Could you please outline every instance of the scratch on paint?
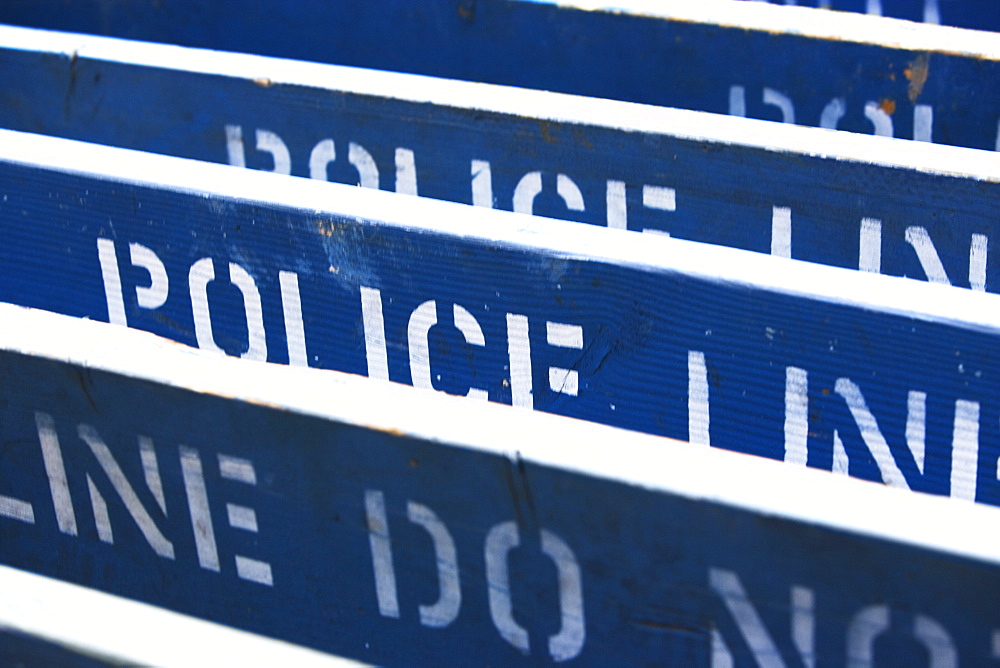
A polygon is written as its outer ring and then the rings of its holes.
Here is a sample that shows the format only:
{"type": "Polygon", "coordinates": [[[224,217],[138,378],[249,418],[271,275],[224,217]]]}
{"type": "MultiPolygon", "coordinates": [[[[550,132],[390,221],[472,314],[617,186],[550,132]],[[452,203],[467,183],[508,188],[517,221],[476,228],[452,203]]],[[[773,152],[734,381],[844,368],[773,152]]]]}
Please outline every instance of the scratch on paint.
{"type": "Polygon", "coordinates": [[[519,527],[533,531],[538,531],[539,525],[536,510],[528,478],[528,473],[519,452],[516,452],[508,456],[505,468],[507,486],[512,500],[516,517],[516,522],[519,527]]]}
{"type": "Polygon", "coordinates": [[[915,103],[921,94],[928,79],[930,54],[924,53],[917,56],[917,57],[904,72],[905,75],[909,81],[908,94],[911,103],[915,103]]]}

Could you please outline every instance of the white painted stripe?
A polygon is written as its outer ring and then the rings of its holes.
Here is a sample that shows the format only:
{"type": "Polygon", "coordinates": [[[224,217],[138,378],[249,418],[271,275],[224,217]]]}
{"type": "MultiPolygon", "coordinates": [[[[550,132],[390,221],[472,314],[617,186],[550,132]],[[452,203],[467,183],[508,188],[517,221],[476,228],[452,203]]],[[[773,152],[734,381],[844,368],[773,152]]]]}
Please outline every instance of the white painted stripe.
{"type": "Polygon", "coordinates": [[[151,665],[184,668],[191,666],[236,666],[247,667],[295,666],[299,668],[341,668],[364,665],[359,663],[112,595],[0,565],[0,627],[59,644],[75,651],[125,665],[151,665]],[[109,620],[127,620],[126,633],[121,623],[109,623],[109,620]]]}
{"type": "Polygon", "coordinates": [[[724,600],[727,609],[734,620],[745,642],[761,668],[786,668],[781,655],[756,609],[754,608],[737,575],[731,571],[711,568],[709,574],[710,588],[724,600]]]}
{"type": "Polygon", "coordinates": [[[549,379],[549,387],[554,392],[573,396],[577,396],[579,392],[579,375],[576,370],[557,367],[550,367],[548,371],[549,379]]]}
{"type": "Polygon", "coordinates": [[[244,483],[250,485],[256,485],[256,473],[252,462],[248,460],[241,458],[220,454],[218,459],[221,476],[226,479],[244,483]]]}
{"type": "Polygon", "coordinates": [[[395,152],[396,177],[395,188],[396,192],[400,194],[404,194],[418,196],[417,173],[415,162],[415,156],[413,150],[402,148],[397,148],[395,152]]]}
{"type": "Polygon", "coordinates": [[[791,258],[792,234],[791,208],[773,206],[772,213],[771,255],[786,258],[791,258]]]}
{"type": "Polygon", "coordinates": [[[976,495],[979,452],[979,433],[980,407],[978,403],[959,399],[956,403],[952,445],[951,496],[955,498],[975,502],[976,495]]]}
{"type": "Polygon", "coordinates": [[[392,556],[392,547],[385,504],[384,493],[380,490],[365,490],[365,503],[367,527],[369,534],[369,543],[372,556],[377,598],[380,614],[385,617],[399,618],[400,614],[394,566],[392,556]]]}
{"type": "Polygon", "coordinates": [[[139,331],[0,303],[0,348],[54,360],[64,360],[145,380],[317,417],[427,439],[439,444],[501,455],[698,500],[704,500],[775,516],[1000,564],[1000,545],[990,532],[968,531],[969,526],[990,526],[1000,523],[1000,508],[916,493],[720,449],[692,447],[686,443],[537,412],[517,411],[507,406],[481,402],[325,370],[265,364],[250,364],[235,358],[217,356],[139,331]]]}
{"type": "Polygon", "coordinates": [[[614,229],[628,230],[627,224],[628,220],[627,209],[626,184],[623,181],[607,180],[606,193],[607,227],[614,229]]]}
{"type": "Polygon", "coordinates": [[[583,349],[583,330],[582,326],[571,324],[548,321],[546,324],[546,333],[547,343],[553,346],[566,348],[579,349],[583,349]]]}
{"type": "Polygon", "coordinates": [[[859,271],[873,273],[879,273],[881,269],[881,220],[869,218],[863,218],[861,222],[859,248],[859,271]]]}
{"type": "Polygon", "coordinates": [[[235,555],[235,562],[238,577],[245,580],[268,586],[273,586],[273,579],[272,570],[269,563],[239,555],[235,555]]]}
{"type": "Polygon", "coordinates": [[[48,480],[58,527],[62,533],[75,536],[78,532],[75,513],[66,475],[61,449],[53,418],[47,414],[39,412],[35,414],[37,432],[42,452],[43,461],[48,480]]]}
{"type": "Polygon", "coordinates": [[[388,362],[381,292],[377,289],[361,286],[360,291],[361,295],[362,317],[364,326],[366,355],[369,377],[384,380],[389,380],[388,367],[388,362]]]}
{"type": "Polygon", "coordinates": [[[108,322],[119,325],[127,326],[127,316],[126,316],[118,263],[113,240],[98,237],[97,242],[99,260],[101,267],[106,300],[108,307],[108,322]]]}
{"type": "Polygon", "coordinates": [[[816,659],[815,652],[815,635],[816,631],[815,610],[815,593],[810,589],[799,586],[792,587],[791,597],[792,609],[791,613],[792,621],[792,638],[805,668],[815,668],[816,659]]]}
{"type": "Polygon", "coordinates": [[[806,467],[808,460],[808,371],[795,367],[787,367],[785,388],[784,461],[806,467]]]}
{"type": "Polygon", "coordinates": [[[220,572],[220,564],[201,460],[197,451],[191,448],[181,447],[180,454],[183,480],[193,527],[193,531],[199,563],[202,568],[216,572],[220,572]]]}
{"type": "Polygon", "coordinates": [[[226,166],[0,129],[0,160],[88,175],[115,183],[132,183],[215,198],[224,197],[307,210],[312,215],[327,215],[369,221],[371,225],[386,225],[453,235],[499,247],[519,248],[550,258],[582,258],[636,267],[655,273],[678,273],[715,282],[750,286],[766,292],[806,296],[817,301],[858,306],[933,322],[950,322],[966,327],[1000,329],[1000,296],[971,290],[958,290],[903,278],[867,275],[861,272],[774,257],[746,251],[652,235],[607,234],[606,228],[550,219],[521,217],[508,212],[422,198],[403,198],[393,194],[299,178],[290,178],[256,170],[235,170],[226,166]]]}
{"type": "Polygon", "coordinates": [[[110,544],[114,544],[113,535],[113,531],[105,500],[98,490],[89,474],[86,477],[96,527],[99,539],[103,542],[110,544]]]}
{"type": "Polygon", "coordinates": [[[255,533],[258,531],[258,527],[256,513],[253,508],[231,503],[227,503],[227,514],[229,523],[231,527],[255,533]]]}
{"type": "Polygon", "coordinates": [[[153,441],[149,438],[144,436],[138,436],[140,451],[140,456],[143,468],[144,477],[148,488],[153,495],[162,512],[166,515],[167,511],[165,498],[158,464],[153,441]]]}
{"type": "Polygon", "coordinates": [[[279,277],[286,337],[289,359],[289,364],[295,366],[308,366],[308,356],[306,348],[300,293],[297,273],[280,270],[279,277]]]}
{"type": "Polygon", "coordinates": [[[533,409],[533,385],[528,318],[523,315],[508,313],[506,317],[507,323],[509,364],[512,405],[517,407],[533,409]]]}
{"type": "Polygon", "coordinates": [[[25,501],[4,495],[0,495],[0,516],[21,521],[30,524],[34,524],[34,514],[32,505],[25,501]]]}
{"type": "MultiPolygon", "coordinates": [[[[852,12],[818,11],[814,8],[725,0],[700,0],[696,3],[684,0],[560,0],[513,0],[517,2],[531,2],[554,5],[568,9],[576,8],[584,10],[695,22],[750,31],[783,32],[821,39],[880,45],[903,49],[941,51],[993,59],[1000,59],[1000,41],[991,33],[873,16],[852,12]]],[[[869,1],[869,10],[873,9],[873,3],[869,1]]]]}
{"type": "MultiPolygon", "coordinates": [[[[819,129],[714,114],[510,87],[250,55],[0,25],[0,43],[14,49],[149,66],[163,69],[302,86],[512,115],[694,139],[705,144],[728,144],[863,163],[891,166],[937,174],[949,174],[993,181],[1000,181],[1000,159],[991,152],[940,145],[926,145],[850,133],[833,134],[819,129]]],[[[858,32],[841,24],[859,22],[889,45],[893,34],[906,35],[909,49],[926,52],[968,53],[979,58],[1000,60],[1000,38],[996,34],[835,12],[724,0],[648,0],[651,14],[664,15],[662,8],[669,8],[669,14],[682,19],[689,14],[712,24],[722,16],[735,18],[752,5],[751,14],[766,14],[785,22],[790,17],[805,15],[830,31],[839,42],[858,32]]],[[[239,126],[226,126],[230,164],[244,165],[242,134],[239,126]]],[[[762,25],[761,30],[795,30],[805,35],[810,33],[794,23],[774,26],[762,25]]]]}
{"type": "Polygon", "coordinates": [[[494,198],[492,190],[492,181],[491,166],[488,161],[478,160],[471,160],[471,171],[472,205],[481,207],[490,208],[494,207],[494,198]]]}
{"type": "Polygon", "coordinates": [[[666,211],[676,211],[676,194],[673,188],[649,185],[644,185],[642,191],[642,199],[644,207],[666,211]]]}
{"type": "Polygon", "coordinates": [[[699,351],[688,351],[688,438],[691,443],[703,446],[710,446],[710,427],[709,388],[707,368],[704,353],[699,351]]]}

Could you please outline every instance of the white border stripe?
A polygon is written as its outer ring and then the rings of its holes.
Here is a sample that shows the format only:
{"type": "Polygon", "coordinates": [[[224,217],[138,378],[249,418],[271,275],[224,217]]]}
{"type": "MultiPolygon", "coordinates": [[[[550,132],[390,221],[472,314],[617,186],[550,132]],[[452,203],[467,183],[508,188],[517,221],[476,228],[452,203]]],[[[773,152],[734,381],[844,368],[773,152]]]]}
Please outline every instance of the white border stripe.
{"type": "MultiPolygon", "coordinates": [[[[632,267],[654,273],[678,273],[708,281],[744,285],[756,289],[895,314],[926,321],[949,323],[959,327],[1000,332],[1000,295],[822,265],[656,235],[623,233],[599,227],[380,191],[269,173],[0,129],[0,161],[83,175],[91,178],[189,193],[208,198],[221,197],[293,208],[317,215],[342,216],[381,224],[481,241],[484,245],[519,248],[548,257],[577,258],[632,267]]],[[[0,181],[0,193],[11,187],[0,181]]]]}
{"type": "Polygon", "coordinates": [[[844,11],[821,10],[814,8],[728,0],[629,0],[513,0],[555,5],[563,8],[626,14],[721,26],[754,31],[791,33],[813,38],[852,42],[918,51],[928,51],[965,55],[994,60],[1000,59],[1000,38],[996,33],[938,25],[844,11]]]}
{"type": "Polygon", "coordinates": [[[268,364],[218,356],[135,330],[0,303],[0,348],[43,358],[69,362],[181,388],[346,423],[523,460],[697,500],[714,502],[755,512],[1000,564],[1000,543],[986,527],[1000,525],[999,508],[912,492],[756,457],[709,448],[693,447],[686,443],[567,418],[528,411],[331,371],[268,364]]]}
{"type": "MultiPolygon", "coordinates": [[[[271,85],[285,84],[504,114],[698,140],[707,143],[735,145],[920,171],[990,181],[1000,181],[1000,156],[993,152],[799,126],[700,112],[518,88],[283,59],[0,25],[0,47],[26,51],[58,54],[179,71],[245,79],[271,85]]],[[[747,5],[759,10],[800,10],[819,12],[824,21],[838,19],[847,13],[792,7],[780,7],[732,0],[737,9],[747,5]]],[[[698,7],[709,0],[683,0],[683,6],[698,7]]],[[[893,21],[877,17],[859,16],[860,20],[893,21]]],[[[1000,33],[990,39],[1000,44],[1000,33]]],[[[941,26],[927,26],[940,31],[941,26]]]]}
{"type": "Polygon", "coordinates": [[[307,668],[345,668],[364,664],[319,652],[76,585],[0,565],[0,627],[50,642],[87,656],[124,665],[141,665],[186,668],[190,666],[240,666],[252,667],[293,666],[307,668]]]}

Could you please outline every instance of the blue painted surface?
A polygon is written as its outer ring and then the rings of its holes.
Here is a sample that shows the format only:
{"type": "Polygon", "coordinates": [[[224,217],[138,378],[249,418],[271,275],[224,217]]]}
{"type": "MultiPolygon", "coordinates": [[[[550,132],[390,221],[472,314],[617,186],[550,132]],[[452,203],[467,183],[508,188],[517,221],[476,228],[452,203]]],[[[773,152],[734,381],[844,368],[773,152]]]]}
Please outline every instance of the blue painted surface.
{"type": "MultiPolygon", "coordinates": [[[[377,225],[337,213],[338,186],[288,181],[329,195],[329,209],[316,210],[238,201],[208,191],[188,193],[17,164],[0,164],[0,226],[7,241],[0,248],[0,300],[97,320],[118,321],[186,343],[285,364],[296,358],[311,366],[425,384],[452,394],[480,393],[491,400],[687,440],[707,431],[712,444],[781,460],[795,447],[813,468],[835,468],[835,442],[842,441],[850,475],[878,481],[892,477],[872,456],[873,440],[858,428],[859,400],[871,412],[907,487],[1000,505],[1000,488],[995,465],[1000,449],[996,332],[987,329],[923,321],[917,316],[825,302],[672,271],[671,259],[687,252],[680,242],[665,245],[662,268],[574,256],[556,247],[533,249],[390,224],[377,225]],[[924,397],[926,454],[922,467],[912,450],[908,417],[921,393],[924,397]],[[362,316],[363,295],[367,295],[370,314],[380,313],[385,334],[384,372],[376,361],[380,326],[362,316]],[[789,421],[801,421],[801,434],[787,438],[789,421]],[[302,327],[299,349],[285,335],[302,327]],[[158,257],[165,277],[150,278],[158,257]],[[530,384],[511,370],[530,368],[530,384]],[[302,319],[287,313],[298,300],[302,319]],[[809,405],[797,413],[796,395],[809,405]]],[[[948,289],[872,276],[872,290],[911,287],[939,299],[948,289]]],[[[462,215],[466,208],[413,199],[429,217],[462,215]]],[[[735,261],[730,250],[703,247],[721,263],[735,261]]],[[[188,170],[184,162],[149,156],[167,169],[188,170]]],[[[994,296],[954,292],[992,306],[994,296]]],[[[232,176],[230,168],[202,166],[220,178],[232,176]]],[[[112,160],[125,153],[105,150],[94,161],[112,160]]],[[[831,280],[861,276],[827,269],[831,280]]],[[[608,232],[608,241],[641,239],[608,232]]],[[[283,179],[254,174],[275,187],[283,179]]],[[[774,265],[797,281],[790,266],[774,265]]]]}
{"type": "Polygon", "coordinates": [[[396,189],[396,149],[412,150],[416,188],[420,195],[472,204],[475,177],[487,179],[494,207],[512,211],[518,185],[540,171],[543,188],[531,205],[535,214],[610,226],[615,213],[607,202],[615,181],[624,189],[628,229],[665,231],[675,237],[764,252],[771,251],[774,209],[787,209],[791,228],[790,257],[848,268],[861,267],[862,220],[878,221],[881,232],[879,269],[886,274],[924,279],[929,276],[911,233],[925,230],[947,280],[957,286],[1000,291],[992,245],[1000,235],[995,211],[1000,207],[1000,184],[970,177],[920,173],[910,169],[693,139],[626,128],[537,120],[531,108],[518,115],[393,99],[328,89],[275,83],[265,87],[248,80],[103,61],[0,49],[0,78],[8,82],[0,93],[0,126],[210,161],[239,163],[253,169],[276,170],[274,151],[259,149],[261,133],[273,134],[288,153],[290,174],[355,184],[363,177],[350,158],[353,145],[372,155],[380,189],[396,189]],[[673,212],[643,205],[646,185],[674,190],[673,212]],[[584,210],[573,210],[556,192],[558,174],[569,178],[579,189],[584,210]],[[314,175],[310,158],[332,141],[335,158],[314,175]],[[972,260],[975,243],[983,247],[978,264],[972,260]],[[227,126],[241,138],[227,144],[227,126]]]}
{"type": "Polygon", "coordinates": [[[26,25],[427,74],[724,113],[733,112],[733,86],[741,87],[745,115],[779,121],[786,118],[773,93],[789,98],[797,124],[819,125],[824,112],[840,100],[844,112],[835,127],[862,133],[874,132],[874,123],[864,114],[868,103],[888,112],[895,137],[916,138],[915,119],[933,115],[930,134],[934,142],[992,150],[997,147],[1000,94],[987,84],[998,79],[998,61],[954,53],[964,46],[957,35],[955,45],[941,52],[912,52],[887,46],[662,19],[633,14],[577,10],[529,0],[424,0],[418,3],[405,0],[354,3],[313,0],[289,4],[273,0],[251,3],[229,0],[208,3],[198,0],[129,0],[111,4],[97,0],[52,1],[11,0],[0,11],[0,21],[26,25]]]}
{"type": "Polygon", "coordinates": [[[0,665],[12,668],[46,668],[54,666],[65,668],[111,668],[115,663],[95,658],[52,642],[34,637],[0,629],[0,665]]]}
{"type": "Polygon", "coordinates": [[[821,7],[838,11],[846,11],[862,13],[877,13],[876,7],[880,8],[882,16],[973,29],[995,31],[1000,30],[1000,9],[995,4],[976,0],[877,0],[873,2],[869,0],[765,0],[773,4],[821,7]]]}
{"type": "Polygon", "coordinates": [[[756,665],[744,634],[754,621],[731,606],[751,605],[784,661],[794,666],[803,652],[816,655],[817,665],[844,665],[848,647],[861,654],[869,648],[877,665],[920,665],[929,657],[955,657],[960,665],[986,665],[999,624],[1000,573],[994,564],[688,498],[477,451],[172,387],[75,364],[5,351],[0,353],[0,434],[4,443],[0,491],[34,507],[33,524],[0,516],[0,558],[4,563],[270,636],[383,665],[503,665],[569,662],[573,665],[709,665],[714,628],[739,665],[756,665]],[[390,551],[394,607],[377,594],[372,534],[390,551]],[[40,442],[59,452],[67,483],[49,484],[40,442]],[[158,555],[130,512],[140,507],[173,556],[158,555]],[[162,510],[137,447],[142,436],[155,454],[162,510]],[[445,581],[456,583],[459,597],[431,614],[445,581]],[[101,498],[112,537],[101,539],[93,498],[101,498]],[[256,579],[237,569],[238,559],[254,560],[256,579]],[[73,532],[55,513],[72,508],[73,532]],[[254,530],[231,518],[245,516],[254,514],[254,530]],[[506,571],[506,578],[489,566],[490,554],[506,571]],[[68,494],[69,502],[54,502],[56,487],[68,494]]]}

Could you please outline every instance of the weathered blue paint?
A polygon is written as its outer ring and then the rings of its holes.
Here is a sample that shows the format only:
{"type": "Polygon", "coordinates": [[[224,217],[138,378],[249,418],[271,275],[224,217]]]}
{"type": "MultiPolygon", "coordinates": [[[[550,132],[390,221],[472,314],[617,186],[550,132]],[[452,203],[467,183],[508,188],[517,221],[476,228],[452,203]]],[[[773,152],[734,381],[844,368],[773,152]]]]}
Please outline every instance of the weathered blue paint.
{"type": "MultiPolygon", "coordinates": [[[[849,658],[889,665],[985,665],[995,657],[1000,579],[996,556],[963,552],[963,545],[918,542],[949,527],[996,520],[996,510],[912,495],[712,451],[702,464],[725,460],[729,471],[767,472],[768,490],[803,490],[829,500],[821,515],[852,516],[851,503],[872,503],[853,516],[912,525],[908,512],[921,515],[924,532],[902,530],[911,540],[875,537],[859,526],[804,519],[793,508],[804,501],[787,495],[788,511],[754,507],[753,479],[717,500],[680,488],[633,481],[613,473],[568,470],[533,458],[562,436],[567,460],[586,437],[616,440],[598,460],[629,456],[637,472],[659,465],[706,475],[680,454],[684,444],[567,421],[491,406],[465,417],[469,442],[413,435],[403,428],[408,399],[419,406],[422,424],[449,423],[448,434],[463,433],[455,400],[356,379],[237,362],[249,399],[231,397],[225,362],[150,346],[128,346],[128,360],[148,351],[151,368],[174,367],[174,377],[114,368],[113,358],[124,338],[108,333],[99,359],[0,350],[0,435],[4,443],[0,491],[33,508],[32,523],[0,516],[0,557],[3,563],[291,642],[382,665],[481,665],[485,656],[498,664],[718,666],[727,653],[742,666],[781,659],[791,665],[844,665],[849,658]],[[278,398],[293,394],[291,384],[330,394],[331,412],[361,396],[384,406],[384,419],[375,424],[319,414],[278,398]],[[520,435],[507,456],[484,445],[496,431],[520,435]],[[139,507],[171,555],[158,554],[136,520],[139,507]],[[64,477],[50,483],[42,446],[58,452],[64,477]]],[[[66,338],[97,333],[98,323],[66,323],[66,338]]]]}
{"type": "Polygon", "coordinates": [[[233,355],[370,375],[672,437],[688,439],[821,468],[848,468],[852,475],[1000,505],[995,463],[1000,452],[996,296],[673,240],[659,239],[433,201],[5,131],[0,161],[1,300],[87,318],[116,322],[233,355]],[[925,412],[924,437],[913,430],[925,412]]]}
{"type": "Polygon", "coordinates": [[[819,126],[825,116],[829,125],[854,132],[891,132],[894,136],[990,150],[997,148],[1000,93],[987,84],[998,79],[997,41],[989,33],[962,33],[929,26],[901,27],[886,19],[855,15],[797,18],[773,22],[774,30],[748,27],[731,18],[732,14],[787,15],[786,9],[751,3],[717,4],[718,24],[669,17],[691,6],[689,0],[613,3],[624,9],[597,10],[595,2],[582,3],[585,7],[531,0],[385,0],[357,3],[316,0],[295,3],[185,0],[128,0],[109,4],[100,0],[10,0],[0,10],[0,21],[12,23],[457,78],[776,120],[819,126]],[[820,39],[808,35],[833,21],[846,23],[846,33],[820,39]],[[907,47],[877,41],[893,30],[907,40],[907,47]]]}
{"type": "Polygon", "coordinates": [[[915,146],[903,150],[884,141],[831,156],[827,132],[798,132],[806,144],[799,149],[769,145],[760,123],[707,123],[697,115],[663,116],[664,127],[628,122],[644,113],[657,119],[658,110],[603,103],[594,120],[560,120],[566,108],[594,106],[588,100],[529,98],[512,110],[497,101],[518,94],[469,84],[444,84],[414,77],[382,77],[381,94],[360,93],[352,85],[364,72],[324,67],[301,76],[293,63],[197,52],[141,49],[142,65],[128,62],[130,53],[137,57],[137,44],[5,30],[11,46],[0,49],[0,126],[9,128],[355,184],[374,185],[352,153],[359,149],[371,156],[379,189],[412,189],[425,196],[510,210],[519,207],[516,194],[536,173],[544,190],[526,204],[533,213],[594,224],[664,231],[676,237],[764,252],[785,252],[793,258],[850,268],[865,266],[864,256],[877,247],[880,262],[865,269],[997,292],[1000,288],[991,242],[1000,237],[996,212],[1000,207],[1000,162],[992,153],[945,157],[968,171],[961,175],[934,161],[917,162],[915,146]],[[290,83],[185,69],[207,61],[227,71],[262,72],[303,80],[290,83]],[[580,191],[580,203],[570,203],[556,193],[558,178],[568,178],[580,191]],[[647,188],[667,188],[673,197],[667,210],[643,196],[647,188]],[[448,93],[446,101],[415,101],[432,83],[448,93]],[[400,179],[399,150],[410,152],[413,179],[400,179]],[[879,235],[862,248],[864,221],[878,221],[879,235]],[[787,220],[788,243],[775,243],[775,218],[787,220]],[[743,133],[745,144],[732,141],[743,133]]]}
{"type": "Polygon", "coordinates": [[[771,4],[816,7],[839,11],[849,11],[964,28],[995,31],[1000,30],[1000,9],[994,3],[985,3],[978,0],[752,0],[770,2],[771,4]]]}
{"type": "MultiPolygon", "coordinates": [[[[0,627],[0,665],[30,668],[49,666],[59,666],[65,668],[111,668],[119,664],[92,657],[56,643],[35,637],[4,630],[0,627]]],[[[115,619],[108,622],[113,623],[115,619]]]]}
{"type": "MultiPolygon", "coordinates": [[[[81,585],[2,564],[18,555],[22,547],[6,542],[12,536],[8,525],[14,521],[45,531],[44,521],[32,514],[35,504],[0,494],[0,535],[6,539],[0,557],[0,664],[7,668],[86,668],[138,666],[240,666],[246,668],[269,668],[273,666],[295,666],[299,668],[360,668],[365,664],[145,603],[88,587],[89,579],[85,576],[81,585]]],[[[23,346],[12,346],[28,356],[65,359],[78,338],[68,332],[67,324],[50,320],[49,324],[66,335],[57,346],[40,355],[37,347],[28,352],[23,346]]],[[[117,541],[104,545],[114,552],[115,569],[128,580],[134,564],[127,564],[128,552],[138,547],[119,531],[117,541]]],[[[68,318],[35,311],[26,318],[27,310],[1,305],[7,324],[17,318],[19,327],[34,328],[35,334],[50,335],[52,331],[37,331],[38,316],[68,318]]],[[[83,320],[68,324],[78,335],[87,331],[83,320]]],[[[96,495],[106,490],[105,483],[97,476],[96,495]]],[[[85,558],[76,563],[81,573],[86,570],[85,558]]],[[[127,351],[119,349],[119,372],[124,370],[120,363],[127,351]]],[[[92,519],[80,513],[82,528],[92,519]]],[[[88,366],[96,362],[85,353],[75,359],[88,358],[88,366]]],[[[9,335],[2,346],[11,353],[9,335]]],[[[151,488],[139,486],[141,496],[151,488]]],[[[78,506],[71,500],[75,520],[78,506]]],[[[57,536],[64,538],[70,535],[57,530],[57,536]]],[[[62,444],[47,452],[62,451],[62,444]]],[[[86,529],[78,534],[86,542],[86,529]]],[[[120,330],[133,338],[137,333],[120,330]]],[[[113,337],[101,336],[105,344],[113,337]]],[[[68,480],[78,473],[70,470],[68,480]]],[[[11,459],[4,458],[3,464],[11,464],[11,459]]]]}

